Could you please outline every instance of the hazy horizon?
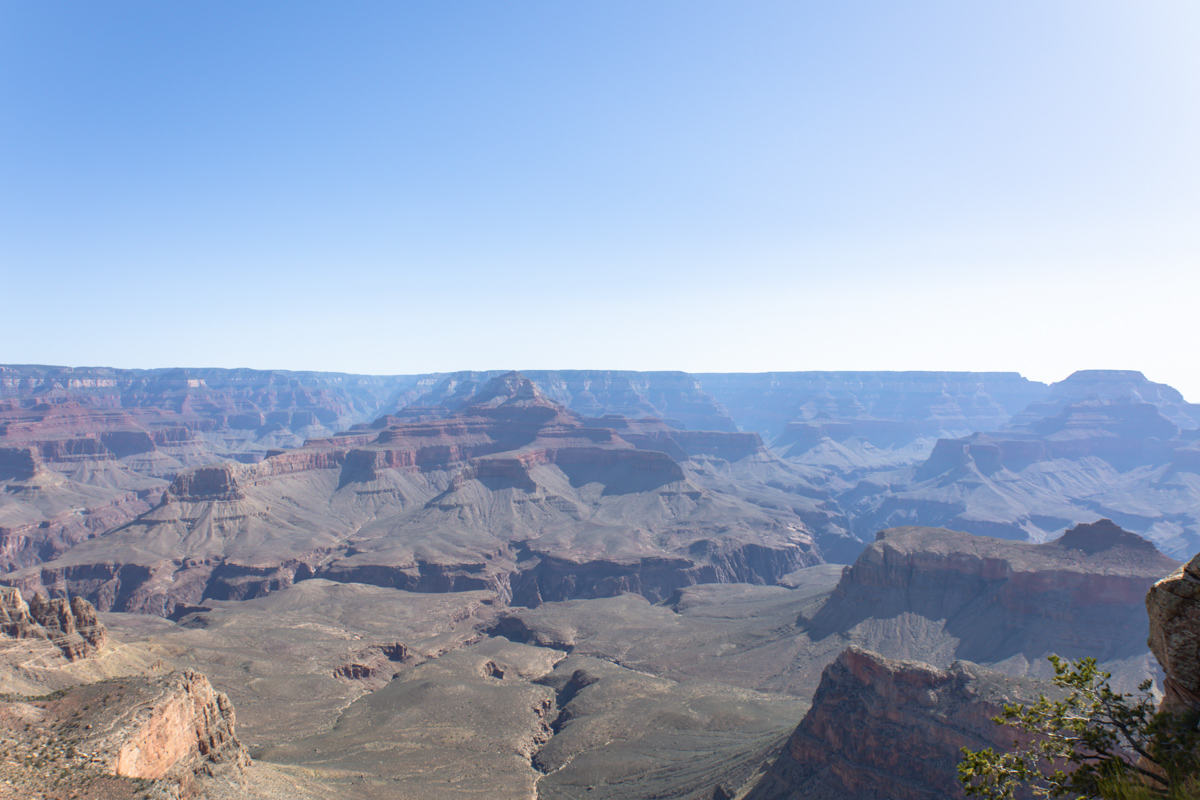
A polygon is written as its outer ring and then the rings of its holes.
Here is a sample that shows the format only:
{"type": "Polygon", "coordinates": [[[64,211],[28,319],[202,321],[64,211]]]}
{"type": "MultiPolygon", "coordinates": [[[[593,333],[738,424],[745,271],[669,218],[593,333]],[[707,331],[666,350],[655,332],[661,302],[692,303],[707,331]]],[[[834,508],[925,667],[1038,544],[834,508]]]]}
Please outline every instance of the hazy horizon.
{"type": "Polygon", "coordinates": [[[930,0],[907,5],[801,6],[784,2],[720,3],[286,4],[11,3],[0,7],[0,152],[0,277],[4,301],[0,362],[140,368],[212,365],[375,374],[414,374],[524,364],[572,364],[573,368],[736,372],[850,370],[1011,371],[1049,384],[1083,368],[1135,369],[1200,401],[1200,376],[1189,348],[1200,285],[1200,107],[1200,7],[1190,3],[1032,2],[977,7],[930,0]]]}

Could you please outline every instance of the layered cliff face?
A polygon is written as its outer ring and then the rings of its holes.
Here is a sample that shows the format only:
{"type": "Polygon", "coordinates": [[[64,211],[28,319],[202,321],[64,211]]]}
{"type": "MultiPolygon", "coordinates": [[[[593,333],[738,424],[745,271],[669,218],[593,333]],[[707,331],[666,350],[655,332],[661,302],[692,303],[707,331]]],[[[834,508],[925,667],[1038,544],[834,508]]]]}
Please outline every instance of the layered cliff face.
{"type": "Polygon", "coordinates": [[[1045,689],[1031,680],[1017,680],[967,662],[957,662],[944,671],[919,662],[894,661],[853,646],[825,669],[811,707],[764,778],[745,796],[747,800],[877,800],[939,800],[964,797],[956,769],[963,747],[1007,749],[1012,745],[1014,730],[993,724],[1005,703],[1030,701],[1045,689]]]}
{"type": "Polygon", "coordinates": [[[19,365],[6,367],[0,378],[0,398],[37,398],[54,402],[67,399],[95,409],[156,409],[167,414],[205,418],[234,431],[267,427],[297,431],[305,427],[326,426],[332,430],[375,416],[384,404],[408,392],[418,395],[432,382],[433,376],[369,376],[332,373],[237,369],[161,369],[143,370],[19,365]]]}
{"type": "MultiPolygon", "coordinates": [[[[1017,622],[1035,630],[1051,620],[1050,650],[1069,657],[1119,655],[1131,612],[1148,613],[1149,645],[1165,673],[1163,709],[1200,712],[1200,556],[1153,583],[1141,604],[1136,601],[1147,579],[1170,564],[1144,541],[1105,520],[1073,529],[1056,542],[1034,546],[1003,542],[974,547],[960,534],[912,529],[885,532],[846,574],[831,604],[857,594],[860,602],[881,602],[891,589],[903,591],[890,597],[943,614],[975,592],[979,602],[1004,610],[1012,622],[1007,626],[984,625],[984,634],[1003,641],[1017,622]],[[914,548],[914,539],[924,539],[924,547],[914,548]],[[1097,614],[1109,627],[1089,619],[1097,614]]],[[[895,661],[852,646],[824,671],[811,708],[763,779],[746,796],[747,800],[862,799],[921,800],[963,796],[956,770],[961,748],[1010,750],[1018,730],[991,722],[1006,703],[1025,702],[1062,691],[1047,682],[1013,678],[967,662],[957,662],[942,670],[925,663],[895,661]]]]}
{"type": "Polygon", "coordinates": [[[0,781],[24,797],[65,797],[67,792],[85,791],[90,796],[133,797],[152,789],[164,797],[201,796],[205,793],[196,782],[203,777],[218,775],[227,780],[237,780],[241,770],[251,762],[235,733],[235,714],[227,696],[214,690],[204,675],[186,670],[155,677],[128,677],[73,687],[45,697],[0,702],[0,742],[9,758],[0,765],[0,781]]]}
{"type": "Polygon", "coordinates": [[[225,463],[180,472],[158,506],[121,530],[78,545],[60,558],[4,576],[3,581],[24,589],[85,594],[105,610],[137,610],[169,616],[204,599],[251,598],[314,576],[420,591],[496,590],[507,600],[523,604],[632,591],[660,600],[681,586],[712,581],[769,582],[821,558],[804,519],[794,509],[812,500],[797,497],[791,505],[746,502],[734,487],[699,478],[730,461],[773,461],[754,434],[680,432],[655,419],[625,425],[584,419],[547,398],[527,377],[511,372],[468,392],[461,406],[438,419],[389,418],[245,465],[225,463]],[[697,458],[706,466],[689,478],[697,458]]]}
{"type": "Polygon", "coordinates": [[[37,595],[27,604],[14,588],[0,588],[0,747],[7,757],[0,764],[0,793],[7,787],[23,797],[66,797],[65,792],[88,788],[92,796],[132,797],[135,790],[149,788],[141,783],[121,780],[164,781],[165,796],[178,796],[178,790],[192,783],[196,772],[212,773],[217,765],[245,766],[249,759],[235,736],[233,707],[225,695],[214,690],[204,675],[190,670],[154,676],[148,653],[137,647],[108,647],[109,635],[92,605],[81,597],[50,599],[37,595]]]}
{"type": "Polygon", "coordinates": [[[14,569],[51,558],[82,540],[123,524],[149,509],[166,482],[156,477],[134,474],[116,461],[99,434],[74,438],[34,439],[23,437],[0,421],[0,570],[14,569]]]}
{"type": "Polygon", "coordinates": [[[1133,370],[1079,370],[1062,381],[1050,385],[1047,395],[1032,403],[1011,420],[1012,427],[1035,425],[1041,420],[1054,417],[1068,406],[1095,399],[1114,399],[1127,400],[1134,404],[1152,404],[1178,428],[1195,429],[1200,425],[1200,405],[1187,403],[1179,391],[1167,385],[1148,380],[1143,373],[1133,370]]]}
{"type": "Polygon", "coordinates": [[[112,720],[108,727],[113,733],[102,739],[85,741],[84,746],[91,749],[120,776],[154,780],[170,775],[181,775],[220,764],[245,765],[250,759],[235,735],[235,712],[227,696],[214,690],[203,674],[189,669],[158,678],[124,682],[133,697],[123,697],[121,705],[112,709],[112,720]]]}
{"type": "Polygon", "coordinates": [[[959,658],[989,664],[1011,674],[1049,675],[1044,657],[1052,652],[1067,657],[1095,656],[1116,674],[1119,685],[1131,688],[1151,671],[1145,646],[1148,629],[1142,599],[1158,578],[1172,571],[1178,563],[1156,551],[1152,544],[1103,520],[1074,528],[1056,541],[1038,545],[1000,540],[947,530],[909,527],[884,531],[845,573],[831,599],[808,620],[809,635],[819,639],[841,632],[867,647],[895,657],[914,658],[944,666],[959,658]]]}
{"type": "Polygon", "coordinates": [[[91,656],[103,648],[107,640],[106,629],[99,620],[94,607],[82,597],[48,599],[38,594],[27,604],[16,589],[0,586],[0,646],[10,646],[26,640],[44,640],[54,645],[68,661],[76,661],[91,656]]]}
{"type": "Polygon", "coordinates": [[[245,370],[129,370],[29,366],[13,366],[0,370],[0,570],[9,570],[52,559],[80,541],[118,527],[152,507],[176,475],[190,467],[226,460],[255,462],[273,448],[300,446],[309,437],[325,436],[373,417],[382,405],[423,387],[418,377],[379,378],[321,373],[289,373],[245,370]]]}

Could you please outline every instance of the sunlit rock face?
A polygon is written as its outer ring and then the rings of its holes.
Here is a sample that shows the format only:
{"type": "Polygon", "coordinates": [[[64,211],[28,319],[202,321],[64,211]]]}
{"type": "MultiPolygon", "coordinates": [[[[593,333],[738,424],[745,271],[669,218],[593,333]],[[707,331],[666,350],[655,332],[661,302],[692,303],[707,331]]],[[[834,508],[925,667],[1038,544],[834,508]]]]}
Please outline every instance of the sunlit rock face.
{"type": "Polygon", "coordinates": [[[1149,645],[1165,672],[1165,695],[1163,708],[1177,712],[1193,711],[1200,712],[1200,554],[1189,562],[1155,584],[1146,597],[1145,602],[1150,621],[1149,645]]]}
{"type": "Polygon", "coordinates": [[[163,677],[128,681],[130,695],[116,710],[109,728],[114,732],[96,748],[110,760],[114,774],[130,778],[159,779],[172,774],[179,775],[205,768],[207,763],[243,765],[250,759],[235,734],[235,714],[232,704],[224,693],[216,692],[203,674],[190,670],[183,670],[163,677]]]}
{"type": "Polygon", "coordinates": [[[235,716],[229,697],[213,688],[204,674],[186,669],[157,675],[132,675],[67,687],[49,695],[21,699],[8,696],[0,704],[0,744],[9,757],[0,762],[0,784],[21,797],[65,797],[81,790],[87,797],[175,797],[242,796],[247,789],[244,770],[252,762],[235,734],[235,716]]]}

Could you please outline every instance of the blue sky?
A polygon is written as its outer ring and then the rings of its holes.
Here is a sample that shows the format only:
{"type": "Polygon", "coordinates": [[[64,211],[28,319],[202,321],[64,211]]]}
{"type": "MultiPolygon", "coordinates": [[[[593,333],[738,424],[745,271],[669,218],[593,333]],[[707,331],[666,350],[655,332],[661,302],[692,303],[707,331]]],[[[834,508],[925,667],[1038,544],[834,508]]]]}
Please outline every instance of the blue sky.
{"type": "Polygon", "coordinates": [[[741,371],[801,369],[1012,369],[1048,382],[1079,368],[1136,368],[1200,401],[1200,374],[1193,352],[1200,287],[1200,8],[1195,2],[666,2],[106,3],[4,0],[0,13],[0,361],[127,366],[245,366],[392,373],[479,368],[606,368],[741,371]]]}

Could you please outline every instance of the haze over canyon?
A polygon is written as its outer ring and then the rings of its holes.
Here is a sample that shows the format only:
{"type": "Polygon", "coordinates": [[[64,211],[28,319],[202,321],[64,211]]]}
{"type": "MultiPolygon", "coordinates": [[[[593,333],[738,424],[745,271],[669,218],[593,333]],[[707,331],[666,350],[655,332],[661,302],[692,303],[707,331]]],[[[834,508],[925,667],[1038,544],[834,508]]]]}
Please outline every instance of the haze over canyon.
{"type": "Polygon", "coordinates": [[[85,775],[96,797],[507,798],[936,798],[962,795],[953,770],[959,747],[1000,744],[989,718],[1006,701],[1036,697],[1052,675],[1044,656],[1097,657],[1123,689],[1163,676],[1148,636],[1179,699],[1193,666],[1168,629],[1178,614],[1146,612],[1145,595],[1200,550],[1200,406],[1134,370],[1084,370],[1048,385],[1011,373],[921,372],[718,373],[506,370],[386,376],[230,369],[130,369],[0,365],[0,737],[15,757],[0,766],[0,787],[27,797],[66,798],[79,787],[62,775],[85,775]]]}

